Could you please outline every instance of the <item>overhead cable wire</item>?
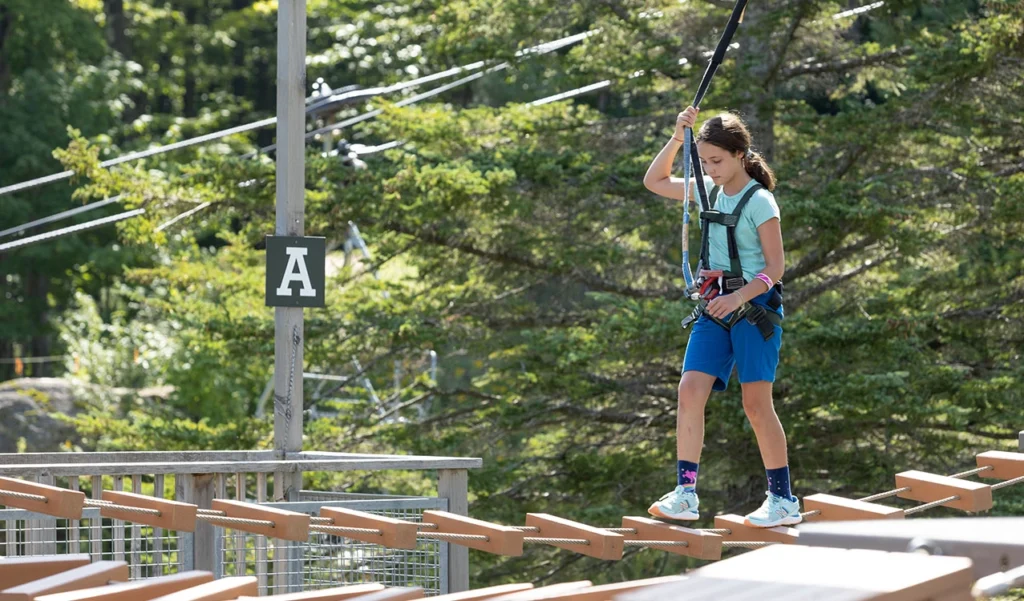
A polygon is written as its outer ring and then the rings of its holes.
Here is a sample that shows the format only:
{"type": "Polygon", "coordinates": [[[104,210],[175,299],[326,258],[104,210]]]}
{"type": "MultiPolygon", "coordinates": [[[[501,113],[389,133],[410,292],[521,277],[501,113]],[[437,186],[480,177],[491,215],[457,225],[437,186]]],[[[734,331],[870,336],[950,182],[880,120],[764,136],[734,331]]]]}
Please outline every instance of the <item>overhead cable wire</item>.
{"type": "MultiPolygon", "coordinates": [[[[276,116],[165,145],[157,146],[146,150],[132,153],[102,162],[100,166],[105,168],[201,144],[233,135],[267,127],[277,123],[276,116]]],[[[449,69],[439,74],[433,74],[392,86],[371,89],[379,94],[390,93],[460,73],[468,70],[479,69],[486,65],[485,61],[477,61],[468,65],[449,69]]],[[[41,177],[0,188],[0,197],[9,194],[68,179],[75,175],[71,169],[62,172],[41,177]]],[[[543,43],[517,52],[517,57],[533,54],[543,54],[575,43],[600,31],[594,30],[543,43]]],[[[332,98],[335,103],[344,100],[343,96],[354,98],[366,96],[368,90],[354,90],[332,98]]]]}
{"type": "Polygon", "coordinates": [[[0,231],[0,237],[16,234],[32,228],[50,223],[107,206],[120,200],[122,196],[118,195],[100,201],[87,204],[79,207],[42,218],[17,226],[0,231]]]}
{"type": "Polygon", "coordinates": [[[24,238],[4,244],[0,244],[0,252],[6,251],[36,243],[95,228],[104,225],[132,218],[146,212],[146,209],[139,209],[132,210],[80,224],[41,234],[24,238]]]}

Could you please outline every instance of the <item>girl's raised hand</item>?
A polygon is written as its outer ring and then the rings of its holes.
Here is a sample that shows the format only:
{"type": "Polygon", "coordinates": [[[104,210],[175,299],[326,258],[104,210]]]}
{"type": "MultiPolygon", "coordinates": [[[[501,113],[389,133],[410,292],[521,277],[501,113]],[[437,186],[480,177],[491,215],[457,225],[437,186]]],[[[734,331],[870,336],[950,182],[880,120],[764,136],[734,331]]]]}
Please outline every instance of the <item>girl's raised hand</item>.
{"type": "Polygon", "coordinates": [[[699,109],[692,106],[689,106],[682,112],[678,114],[674,136],[683,140],[684,130],[686,128],[692,128],[694,127],[699,109]]]}

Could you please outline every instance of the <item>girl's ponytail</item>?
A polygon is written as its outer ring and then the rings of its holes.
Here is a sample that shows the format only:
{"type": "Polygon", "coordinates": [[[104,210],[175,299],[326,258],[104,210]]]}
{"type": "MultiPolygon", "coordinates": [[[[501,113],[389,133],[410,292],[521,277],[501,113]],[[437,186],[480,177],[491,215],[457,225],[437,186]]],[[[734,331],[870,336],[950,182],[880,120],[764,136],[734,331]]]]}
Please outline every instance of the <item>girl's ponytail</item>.
{"type": "Polygon", "coordinates": [[[743,160],[743,165],[748,175],[754,179],[769,191],[774,191],[776,184],[776,178],[774,173],[762,155],[752,150],[748,150],[745,154],[743,160]]]}

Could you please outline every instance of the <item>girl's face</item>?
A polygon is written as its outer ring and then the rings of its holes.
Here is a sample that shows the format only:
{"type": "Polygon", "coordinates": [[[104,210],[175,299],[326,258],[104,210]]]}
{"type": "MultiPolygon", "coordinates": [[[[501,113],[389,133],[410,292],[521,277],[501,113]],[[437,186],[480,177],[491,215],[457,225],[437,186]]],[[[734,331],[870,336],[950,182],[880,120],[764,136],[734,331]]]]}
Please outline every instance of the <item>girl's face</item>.
{"type": "Polygon", "coordinates": [[[698,142],[697,145],[699,158],[705,174],[712,178],[716,185],[724,185],[744,169],[742,163],[742,152],[732,153],[720,147],[708,142],[698,142]]]}

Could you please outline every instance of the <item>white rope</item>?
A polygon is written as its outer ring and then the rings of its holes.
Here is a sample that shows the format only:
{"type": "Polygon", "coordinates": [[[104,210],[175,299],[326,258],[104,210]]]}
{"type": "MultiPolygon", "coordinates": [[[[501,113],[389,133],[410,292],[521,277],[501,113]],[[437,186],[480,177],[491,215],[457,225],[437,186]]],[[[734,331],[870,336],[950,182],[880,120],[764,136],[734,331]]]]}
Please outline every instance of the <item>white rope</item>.
{"type": "Polygon", "coordinates": [[[1019,477],[1015,478],[998,483],[991,486],[992,490],[996,490],[1013,485],[1024,482],[1024,475],[1019,477]]]}
{"type": "Polygon", "coordinates": [[[417,535],[421,538],[436,539],[442,540],[461,541],[469,541],[488,542],[490,541],[490,537],[483,535],[474,535],[450,533],[440,533],[434,532],[432,533],[421,533],[417,535]]]}
{"type": "Polygon", "coordinates": [[[225,511],[209,509],[197,508],[197,515],[225,516],[228,514],[225,511]]]}
{"type": "Polygon", "coordinates": [[[904,510],[904,515],[909,515],[939,506],[940,506],[948,502],[959,500],[961,497],[958,495],[948,497],[904,510]]]}
{"type": "Polygon", "coordinates": [[[580,545],[591,545],[590,541],[585,539],[563,538],[535,537],[524,537],[523,542],[555,545],[557,544],[580,545]]]}
{"type": "Polygon", "coordinates": [[[13,498],[17,498],[45,503],[48,503],[48,499],[44,496],[7,490],[0,489],[0,496],[7,496],[13,498]]]}
{"type": "Polygon", "coordinates": [[[338,534],[342,535],[349,534],[365,534],[383,536],[383,531],[379,529],[335,526],[315,525],[309,527],[311,531],[321,532],[331,534],[338,534]]]}
{"type": "Polygon", "coordinates": [[[254,526],[276,528],[275,522],[265,520],[258,520],[242,518],[226,517],[198,514],[196,518],[215,524],[237,525],[244,526],[254,526]]]}
{"type": "Polygon", "coordinates": [[[725,541],[721,543],[724,548],[761,548],[777,544],[781,544],[776,542],[750,541],[725,541]]]}
{"type": "Polygon", "coordinates": [[[119,511],[142,514],[159,517],[163,514],[156,509],[122,505],[107,501],[90,499],[86,499],[85,506],[97,507],[104,509],[111,509],[119,511]]]}

